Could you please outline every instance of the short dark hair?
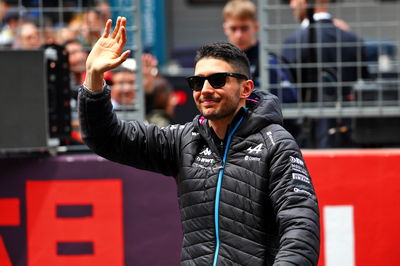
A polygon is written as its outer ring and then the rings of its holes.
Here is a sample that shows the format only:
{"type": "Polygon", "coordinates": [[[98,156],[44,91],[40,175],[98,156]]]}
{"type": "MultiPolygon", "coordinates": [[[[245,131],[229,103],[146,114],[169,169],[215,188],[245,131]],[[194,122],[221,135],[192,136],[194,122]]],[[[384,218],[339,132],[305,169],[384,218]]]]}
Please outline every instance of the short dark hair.
{"type": "Polygon", "coordinates": [[[211,58],[220,59],[230,64],[237,73],[243,74],[250,78],[250,65],[249,60],[244,52],[234,45],[230,43],[226,42],[218,42],[201,46],[197,51],[195,59],[195,66],[197,62],[204,58],[211,58]]]}

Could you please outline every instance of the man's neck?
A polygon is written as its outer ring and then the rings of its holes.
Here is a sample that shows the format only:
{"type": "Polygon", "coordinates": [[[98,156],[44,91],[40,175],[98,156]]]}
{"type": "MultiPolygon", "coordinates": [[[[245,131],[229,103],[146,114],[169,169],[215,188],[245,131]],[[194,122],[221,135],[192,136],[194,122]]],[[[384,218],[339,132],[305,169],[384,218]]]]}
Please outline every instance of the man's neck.
{"type": "Polygon", "coordinates": [[[228,118],[220,119],[215,121],[211,120],[208,121],[210,127],[212,127],[212,128],[220,140],[223,140],[225,137],[228,125],[230,124],[233,118],[234,117],[230,117],[228,118]]]}
{"type": "Polygon", "coordinates": [[[258,42],[256,38],[254,38],[247,47],[244,48],[243,51],[246,51],[255,46],[257,43],[258,42]]]}
{"type": "Polygon", "coordinates": [[[234,122],[238,119],[235,119],[239,112],[244,112],[243,110],[241,111],[242,107],[241,105],[240,109],[239,107],[234,114],[228,117],[216,120],[208,120],[209,126],[213,129],[215,133],[218,137],[221,140],[225,139],[227,131],[228,126],[233,122],[234,122]]]}

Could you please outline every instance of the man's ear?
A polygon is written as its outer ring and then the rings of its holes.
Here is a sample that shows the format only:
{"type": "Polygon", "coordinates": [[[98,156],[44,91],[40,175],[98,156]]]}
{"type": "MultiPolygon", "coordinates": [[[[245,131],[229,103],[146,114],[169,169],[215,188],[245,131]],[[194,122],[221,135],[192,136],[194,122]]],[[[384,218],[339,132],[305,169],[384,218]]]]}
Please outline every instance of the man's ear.
{"type": "Polygon", "coordinates": [[[254,28],[255,32],[258,32],[259,30],[259,24],[256,20],[256,22],[254,22],[254,28]]]}
{"type": "Polygon", "coordinates": [[[224,21],[222,25],[223,30],[225,35],[228,36],[227,29],[227,23],[224,21]]]}
{"type": "Polygon", "coordinates": [[[240,97],[241,99],[245,99],[249,97],[252,92],[254,88],[254,82],[251,80],[247,80],[242,83],[242,89],[240,97]]]}

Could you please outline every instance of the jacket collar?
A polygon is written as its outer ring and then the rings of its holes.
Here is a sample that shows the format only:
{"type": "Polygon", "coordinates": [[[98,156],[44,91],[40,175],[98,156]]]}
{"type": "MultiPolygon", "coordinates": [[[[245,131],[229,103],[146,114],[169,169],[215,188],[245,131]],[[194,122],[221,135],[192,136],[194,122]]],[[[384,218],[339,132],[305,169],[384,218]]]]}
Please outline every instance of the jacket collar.
{"type": "Polygon", "coordinates": [[[197,120],[199,122],[194,124],[198,126],[199,132],[203,137],[208,142],[210,147],[215,149],[217,151],[222,155],[227,139],[227,138],[229,134],[233,128],[240,120],[241,119],[246,116],[247,112],[247,108],[246,108],[241,107],[235,116],[230,124],[228,125],[226,134],[225,135],[225,139],[221,140],[217,135],[211,126],[209,126],[208,121],[204,116],[200,116],[197,120]]]}
{"type": "MultiPolygon", "coordinates": [[[[241,108],[230,124],[234,126],[243,116],[244,119],[237,131],[236,135],[243,137],[245,137],[258,131],[270,124],[283,124],[283,119],[279,100],[274,94],[259,90],[255,90],[246,101],[246,108],[241,108]]],[[[211,128],[208,126],[207,119],[202,116],[197,116],[193,122],[198,131],[203,137],[209,141],[213,139],[211,128]]]]}

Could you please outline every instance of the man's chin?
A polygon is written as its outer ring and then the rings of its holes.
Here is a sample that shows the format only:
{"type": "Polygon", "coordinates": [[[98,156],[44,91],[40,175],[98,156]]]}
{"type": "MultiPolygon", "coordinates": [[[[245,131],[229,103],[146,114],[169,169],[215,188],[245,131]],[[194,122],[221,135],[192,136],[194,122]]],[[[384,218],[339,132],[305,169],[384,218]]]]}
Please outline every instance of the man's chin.
{"type": "Polygon", "coordinates": [[[215,112],[204,111],[202,112],[202,116],[203,116],[209,120],[217,120],[218,118],[218,114],[215,112]]]}

